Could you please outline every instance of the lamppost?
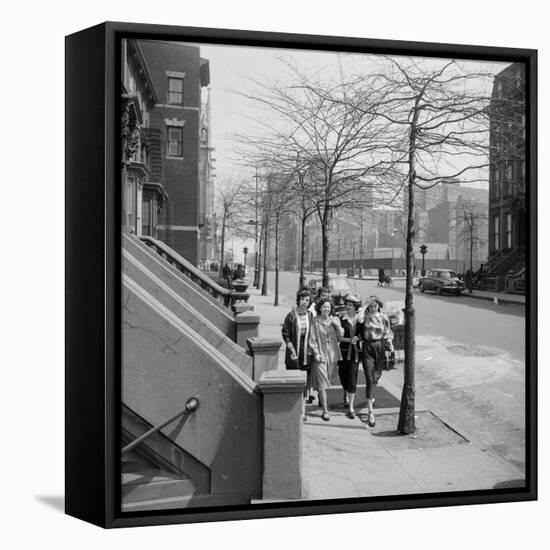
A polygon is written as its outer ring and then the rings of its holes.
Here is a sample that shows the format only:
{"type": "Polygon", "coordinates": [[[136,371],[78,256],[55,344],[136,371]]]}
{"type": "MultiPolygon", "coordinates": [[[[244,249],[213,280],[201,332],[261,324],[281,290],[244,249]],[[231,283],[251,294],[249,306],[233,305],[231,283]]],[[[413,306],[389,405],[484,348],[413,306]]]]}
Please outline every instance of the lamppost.
{"type": "Polygon", "coordinates": [[[422,263],[421,274],[424,278],[425,274],[425,255],[427,251],[427,247],[424,243],[423,245],[421,245],[419,249],[422,256],[422,263]]]}
{"type": "Polygon", "coordinates": [[[244,265],[245,275],[246,273],[247,259],[248,249],[249,248],[245,247],[243,248],[244,260],[244,265]]]}

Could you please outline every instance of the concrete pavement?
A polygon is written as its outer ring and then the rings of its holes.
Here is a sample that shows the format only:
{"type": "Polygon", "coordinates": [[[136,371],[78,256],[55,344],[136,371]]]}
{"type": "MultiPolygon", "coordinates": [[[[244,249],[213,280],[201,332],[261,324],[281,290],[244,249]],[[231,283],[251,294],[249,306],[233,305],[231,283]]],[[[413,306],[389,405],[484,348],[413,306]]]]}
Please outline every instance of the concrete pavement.
{"type": "MultiPolygon", "coordinates": [[[[376,426],[370,429],[365,422],[364,409],[356,407],[357,417],[352,420],[345,416],[345,411],[337,397],[331,410],[331,422],[324,422],[320,417],[320,409],[316,404],[306,405],[307,420],[303,425],[303,490],[305,499],[322,499],[489,489],[496,487],[519,486],[524,482],[523,470],[489,450],[474,444],[468,435],[437,411],[427,409],[418,398],[416,403],[417,433],[412,436],[401,436],[396,433],[399,403],[403,376],[402,363],[398,363],[396,369],[384,372],[378,387],[379,402],[384,408],[376,407],[376,426]],[[391,398],[382,399],[385,394],[391,398]]],[[[283,319],[295,302],[283,296],[278,307],[273,307],[273,295],[261,296],[258,290],[249,287],[251,303],[260,317],[259,336],[270,338],[280,338],[283,319]]],[[[280,366],[284,368],[284,349],[280,350],[280,366]]],[[[422,336],[417,336],[417,347],[422,345],[422,336]]],[[[333,395],[338,396],[341,388],[335,388],[333,395]]]]}

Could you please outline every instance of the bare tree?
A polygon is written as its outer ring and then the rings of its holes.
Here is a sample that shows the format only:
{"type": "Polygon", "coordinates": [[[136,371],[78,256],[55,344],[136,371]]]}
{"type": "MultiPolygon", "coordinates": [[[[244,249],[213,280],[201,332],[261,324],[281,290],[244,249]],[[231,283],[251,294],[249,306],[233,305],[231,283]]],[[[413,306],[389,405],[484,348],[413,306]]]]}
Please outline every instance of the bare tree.
{"type": "Polygon", "coordinates": [[[300,199],[307,196],[314,204],[308,204],[301,217],[303,225],[313,209],[318,215],[322,235],[323,284],[328,287],[329,230],[334,209],[358,204],[365,201],[368,189],[380,184],[382,169],[386,167],[385,159],[380,157],[380,150],[384,145],[379,138],[388,122],[381,118],[372,110],[358,109],[344,101],[345,93],[342,84],[334,85],[333,81],[323,81],[319,76],[311,77],[291,62],[287,62],[290,83],[283,85],[277,82],[255,82],[257,90],[254,94],[242,94],[262,107],[270,114],[262,119],[262,134],[257,136],[236,136],[245,147],[244,156],[256,165],[262,165],[266,159],[277,163],[286,173],[296,169],[298,174],[307,166],[307,176],[295,178],[294,183],[289,182],[300,205],[300,199]],[[269,119],[278,121],[270,124],[269,119]]]}
{"type": "Polygon", "coordinates": [[[280,225],[284,214],[290,212],[289,208],[294,198],[289,182],[293,178],[293,174],[270,174],[267,179],[267,198],[269,205],[268,209],[273,232],[274,255],[275,263],[275,277],[274,306],[279,306],[279,256],[280,234],[280,225]]]}
{"type": "MultiPolygon", "coordinates": [[[[400,175],[400,185],[407,194],[406,265],[404,381],[398,427],[400,433],[407,434],[415,432],[415,313],[413,299],[414,242],[417,231],[415,224],[415,189],[426,190],[445,181],[479,181],[487,177],[479,174],[488,166],[488,130],[485,119],[489,103],[488,84],[493,75],[466,67],[452,60],[435,61],[392,57],[386,58],[381,72],[372,75],[370,86],[364,92],[367,112],[376,114],[388,122],[387,144],[393,150],[391,171],[400,175]],[[371,91],[374,85],[379,101],[373,109],[371,91]]],[[[360,93],[350,99],[359,102],[356,107],[360,108],[360,93]]]]}
{"type": "Polygon", "coordinates": [[[297,184],[295,188],[295,198],[293,201],[289,196],[289,206],[300,222],[301,231],[300,232],[300,271],[298,288],[301,289],[305,286],[305,254],[306,232],[307,222],[311,215],[315,213],[316,209],[315,202],[308,192],[308,186],[306,179],[308,176],[307,169],[307,165],[300,162],[300,159],[298,155],[296,166],[297,184]]]}
{"type": "Polygon", "coordinates": [[[216,204],[215,208],[221,221],[220,263],[219,268],[221,276],[225,258],[225,246],[227,233],[236,227],[242,225],[244,211],[242,206],[246,205],[246,198],[248,197],[247,188],[250,183],[243,179],[225,178],[222,177],[217,179],[217,186],[215,190],[216,204]]]}
{"type": "Polygon", "coordinates": [[[458,227],[457,236],[468,246],[469,256],[469,269],[473,274],[473,258],[475,248],[487,243],[487,226],[488,216],[486,211],[482,211],[474,204],[466,202],[462,202],[458,207],[456,223],[458,227]]]}

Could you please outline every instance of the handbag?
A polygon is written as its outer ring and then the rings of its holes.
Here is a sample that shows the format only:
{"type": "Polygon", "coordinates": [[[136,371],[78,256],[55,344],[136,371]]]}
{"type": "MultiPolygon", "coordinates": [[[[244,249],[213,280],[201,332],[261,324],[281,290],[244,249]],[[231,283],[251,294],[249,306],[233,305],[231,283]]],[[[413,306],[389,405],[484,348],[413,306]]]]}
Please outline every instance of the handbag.
{"type": "Polygon", "coordinates": [[[384,359],[384,367],[383,365],[384,370],[390,370],[395,368],[395,352],[392,350],[385,350],[384,359]]]}

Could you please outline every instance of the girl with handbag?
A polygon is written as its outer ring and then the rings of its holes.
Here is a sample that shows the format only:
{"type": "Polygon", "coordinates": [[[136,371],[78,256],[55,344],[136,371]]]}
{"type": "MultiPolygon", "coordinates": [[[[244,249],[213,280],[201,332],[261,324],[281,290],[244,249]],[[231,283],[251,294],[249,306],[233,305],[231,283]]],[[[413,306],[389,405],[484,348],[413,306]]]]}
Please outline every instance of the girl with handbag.
{"type": "Polygon", "coordinates": [[[366,379],[366,391],[368,414],[367,424],[371,427],[375,427],[375,422],[373,406],[375,399],[375,390],[383,370],[385,354],[386,349],[393,350],[393,335],[388,317],[380,311],[384,304],[376,297],[372,295],[367,303],[365,308],[363,321],[360,330],[362,342],[362,363],[366,379]]]}

